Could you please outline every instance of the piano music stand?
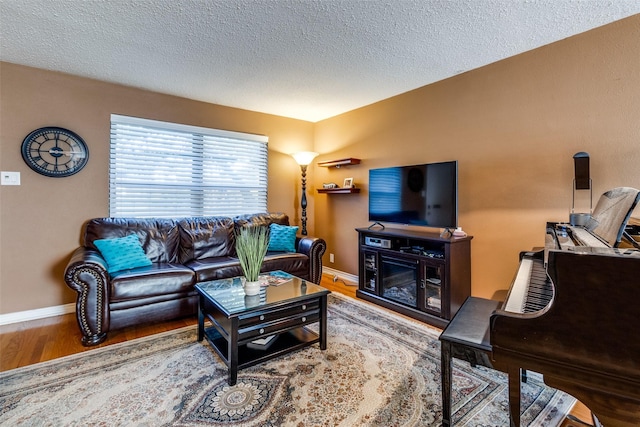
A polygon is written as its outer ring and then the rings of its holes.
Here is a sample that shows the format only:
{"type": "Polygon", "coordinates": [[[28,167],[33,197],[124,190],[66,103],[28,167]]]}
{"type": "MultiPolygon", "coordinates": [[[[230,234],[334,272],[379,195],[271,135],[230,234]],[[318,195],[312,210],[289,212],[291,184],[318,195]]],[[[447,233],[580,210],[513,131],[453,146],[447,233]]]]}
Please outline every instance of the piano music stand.
{"type": "Polygon", "coordinates": [[[629,187],[617,187],[602,194],[592,214],[585,227],[590,231],[596,234],[606,241],[612,247],[618,247],[623,237],[625,237],[625,228],[635,208],[640,201],[640,190],[629,187]]]}

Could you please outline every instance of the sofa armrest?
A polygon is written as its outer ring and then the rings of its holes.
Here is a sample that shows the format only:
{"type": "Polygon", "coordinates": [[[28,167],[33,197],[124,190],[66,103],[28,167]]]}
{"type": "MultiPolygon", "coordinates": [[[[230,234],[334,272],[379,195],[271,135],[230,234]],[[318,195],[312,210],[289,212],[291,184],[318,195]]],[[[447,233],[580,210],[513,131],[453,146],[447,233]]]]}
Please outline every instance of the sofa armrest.
{"type": "Polygon", "coordinates": [[[110,317],[109,312],[109,294],[108,290],[109,276],[106,269],[107,263],[98,251],[84,247],[80,247],[73,252],[65,271],[65,281],[67,285],[78,293],[76,303],[76,318],[83,335],[82,340],[83,345],[88,346],[98,344],[106,339],[106,334],[109,328],[110,317]]]}
{"type": "Polygon", "coordinates": [[[297,244],[297,252],[309,256],[309,280],[316,284],[320,283],[322,275],[322,257],[326,249],[326,243],[323,239],[315,237],[305,237],[299,237],[297,244]]]}

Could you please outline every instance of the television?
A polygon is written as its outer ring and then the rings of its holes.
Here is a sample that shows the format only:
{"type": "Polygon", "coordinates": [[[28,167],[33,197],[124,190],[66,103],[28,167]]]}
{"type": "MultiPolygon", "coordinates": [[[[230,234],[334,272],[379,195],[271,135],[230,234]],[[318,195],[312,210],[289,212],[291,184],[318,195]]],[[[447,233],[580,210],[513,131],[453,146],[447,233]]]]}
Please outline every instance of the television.
{"type": "Polygon", "coordinates": [[[375,222],[382,222],[450,229],[456,229],[458,217],[458,168],[457,161],[444,162],[373,169],[369,169],[369,220],[375,222]]]}

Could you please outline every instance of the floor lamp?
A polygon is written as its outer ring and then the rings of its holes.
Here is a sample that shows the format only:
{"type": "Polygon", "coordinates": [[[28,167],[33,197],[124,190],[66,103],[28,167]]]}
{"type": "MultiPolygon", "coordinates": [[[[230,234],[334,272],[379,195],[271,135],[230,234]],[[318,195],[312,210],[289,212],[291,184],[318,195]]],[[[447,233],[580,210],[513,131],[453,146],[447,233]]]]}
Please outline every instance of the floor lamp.
{"type": "Polygon", "coordinates": [[[302,184],[301,207],[302,210],[301,215],[301,222],[302,226],[301,235],[307,235],[306,222],[307,222],[306,213],[307,202],[306,195],[306,173],[307,167],[311,162],[319,153],[313,152],[299,152],[292,155],[296,161],[300,166],[302,174],[302,184]]]}

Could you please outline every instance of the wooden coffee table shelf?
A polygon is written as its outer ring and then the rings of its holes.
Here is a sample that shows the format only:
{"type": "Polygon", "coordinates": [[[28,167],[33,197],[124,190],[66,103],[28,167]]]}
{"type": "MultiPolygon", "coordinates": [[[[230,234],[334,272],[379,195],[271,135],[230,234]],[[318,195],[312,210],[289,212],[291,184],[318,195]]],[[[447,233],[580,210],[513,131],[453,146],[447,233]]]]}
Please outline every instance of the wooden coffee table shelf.
{"type": "MultiPolygon", "coordinates": [[[[279,334],[274,343],[267,350],[261,350],[248,348],[246,343],[238,345],[238,370],[246,368],[316,343],[320,341],[319,335],[306,328],[300,328],[279,334]]],[[[228,351],[227,346],[227,340],[221,336],[214,327],[205,328],[205,338],[214,348],[220,357],[229,365],[226,353],[228,351]]]]}

